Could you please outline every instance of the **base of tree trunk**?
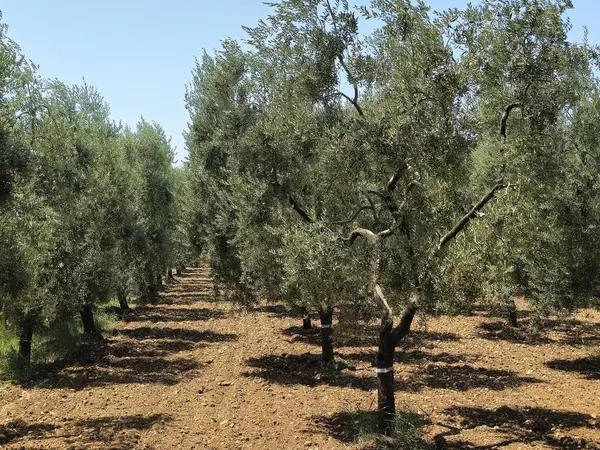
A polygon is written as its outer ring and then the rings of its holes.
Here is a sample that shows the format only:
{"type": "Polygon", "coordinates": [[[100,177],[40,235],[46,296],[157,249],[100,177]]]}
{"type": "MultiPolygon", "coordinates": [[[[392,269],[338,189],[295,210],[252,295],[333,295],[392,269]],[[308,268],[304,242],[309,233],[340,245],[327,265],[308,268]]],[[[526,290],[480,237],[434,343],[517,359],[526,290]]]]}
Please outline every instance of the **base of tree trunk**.
{"type": "Polygon", "coordinates": [[[321,324],[322,352],[322,358],[323,362],[327,363],[334,362],[333,332],[333,326],[332,322],[333,316],[333,309],[329,309],[325,311],[319,311],[319,315],[321,324]]]}
{"type": "Polygon", "coordinates": [[[118,299],[121,312],[126,312],[124,311],[130,310],[130,305],[129,307],[127,297],[125,294],[121,293],[120,292],[117,296],[118,299]]]}
{"type": "Polygon", "coordinates": [[[29,368],[31,363],[31,354],[34,325],[34,319],[27,315],[26,316],[21,323],[19,335],[19,341],[18,358],[17,362],[19,369],[23,370],[29,368]]]}
{"type": "Polygon", "coordinates": [[[80,312],[81,317],[83,326],[83,332],[86,334],[93,334],[97,333],[97,329],[94,320],[93,310],[91,305],[85,305],[80,312]]]}
{"type": "Polygon", "coordinates": [[[313,329],[312,328],[312,323],[310,317],[310,316],[306,307],[301,307],[300,311],[303,317],[303,322],[302,329],[307,330],[313,329]]]}
{"type": "Polygon", "coordinates": [[[379,346],[376,361],[376,367],[378,383],[378,428],[380,433],[384,435],[389,435],[395,430],[395,419],[396,413],[395,406],[394,383],[394,374],[393,369],[395,348],[397,344],[392,334],[393,326],[392,322],[382,324],[379,335],[379,346]]]}
{"type": "Polygon", "coordinates": [[[303,320],[302,329],[305,330],[311,330],[312,328],[312,323],[310,318],[308,317],[304,317],[303,320]]]}
{"type": "Polygon", "coordinates": [[[392,371],[377,374],[378,384],[378,428],[380,433],[384,435],[391,435],[395,429],[395,418],[396,414],[394,388],[394,372],[392,371]]]}
{"type": "Polygon", "coordinates": [[[156,286],[158,291],[160,291],[164,290],[163,282],[162,281],[162,277],[161,275],[157,275],[156,278],[156,286]]]}
{"type": "Polygon", "coordinates": [[[512,327],[517,328],[519,324],[518,323],[518,316],[516,304],[513,298],[511,300],[508,305],[508,317],[507,317],[509,325],[512,327]]]}
{"type": "Polygon", "coordinates": [[[176,270],[176,275],[180,277],[183,276],[183,268],[181,267],[177,267],[176,270]]]}
{"type": "Polygon", "coordinates": [[[172,269],[168,269],[167,276],[169,277],[167,278],[174,281],[175,279],[174,274],[173,276],[173,271],[172,269]]]}

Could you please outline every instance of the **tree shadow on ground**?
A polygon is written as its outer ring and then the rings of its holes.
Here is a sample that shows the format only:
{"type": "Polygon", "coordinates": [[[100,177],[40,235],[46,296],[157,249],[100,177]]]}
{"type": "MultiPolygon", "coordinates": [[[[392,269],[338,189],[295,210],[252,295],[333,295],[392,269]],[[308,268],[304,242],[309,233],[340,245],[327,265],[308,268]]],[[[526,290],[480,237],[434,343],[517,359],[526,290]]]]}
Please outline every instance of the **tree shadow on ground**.
{"type": "MultiPolygon", "coordinates": [[[[449,364],[466,363],[475,362],[474,358],[464,355],[457,355],[444,352],[437,354],[429,353],[418,350],[410,351],[405,351],[397,350],[394,356],[394,361],[399,364],[411,364],[409,365],[428,363],[444,363],[449,364]]],[[[372,352],[366,352],[346,353],[342,355],[346,359],[364,362],[370,362],[374,367],[375,363],[376,353],[375,351],[372,352]]]]}
{"type": "MultiPolygon", "coordinates": [[[[333,334],[335,346],[340,348],[349,347],[375,347],[378,345],[379,331],[379,326],[368,325],[356,330],[347,330],[343,329],[333,334]]],[[[401,342],[400,347],[405,348],[420,346],[432,346],[431,344],[435,342],[457,341],[461,339],[457,334],[451,333],[444,333],[418,330],[412,332],[405,338],[401,342]]],[[[290,336],[289,342],[295,342],[300,341],[312,345],[321,346],[321,336],[319,327],[315,327],[309,330],[305,330],[298,326],[293,326],[282,330],[283,335],[290,336]]]]}
{"type": "Polygon", "coordinates": [[[354,388],[364,390],[370,390],[375,388],[375,380],[358,377],[347,371],[340,371],[322,363],[320,356],[308,354],[298,355],[283,354],[279,355],[269,355],[257,358],[248,359],[247,364],[253,371],[244,373],[244,376],[263,379],[270,382],[285,385],[301,385],[313,387],[323,385],[354,388]]]}
{"type": "Polygon", "coordinates": [[[516,343],[532,345],[536,345],[554,343],[565,345],[586,345],[600,343],[600,336],[597,332],[598,324],[584,322],[577,319],[544,319],[542,323],[542,328],[543,332],[537,331],[530,326],[530,320],[520,320],[518,328],[511,327],[506,323],[502,321],[482,323],[479,327],[478,336],[482,338],[495,341],[500,340],[516,343]],[[550,339],[546,334],[550,332],[558,334],[550,339]]]}
{"type": "Polygon", "coordinates": [[[600,357],[589,357],[572,360],[564,360],[558,359],[547,362],[546,365],[551,369],[569,372],[576,372],[590,380],[600,380],[600,357]]]}
{"type": "Polygon", "coordinates": [[[295,311],[292,309],[290,309],[281,304],[269,304],[257,306],[251,309],[251,312],[266,314],[275,317],[279,317],[296,318],[301,319],[302,315],[299,311],[295,311]]]}
{"type": "Polygon", "coordinates": [[[560,334],[552,341],[565,345],[587,345],[600,344],[600,333],[597,332],[600,324],[596,323],[582,321],[578,319],[545,319],[543,326],[545,330],[551,331],[560,334]]]}
{"type": "Polygon", "coordinates": [[[125,329],[118,330],[118,334],[131,339],[142,340],[158,340],[163,339],[170,340],[194,342],[224,342],[237,340],[238,336],[235,334],[229,334],[217,333],[210,331],[204,331],[182,328],[177,328],[163,327],[159,328],[147,327],[137,327],[139,328],[125,329]]]}
{"type": "Polygon", "coordinates": [[[217,319],[225,317],[225,313],[219,309],[197,308],[171,308],[155,306],[142,306],[137,308],[125,317],[125,322],[139,322],[143,321],[162,322],[174,322],[197,321],[207,321],[210,319],[217,319]]]}
{"type": "Polygon", "coordinates": [[[162,303],[184,305],[191,305],[200,302],[211,303],[215,303],[215,300],[210,290],[203,292],[197,289],[192,289],[190,290],[172,290],[166,293],[161,293],[161,299],[162,303]]]}
{"type": "Polygon", "coordinates": [[[523,327],[523,321],[521,322],[522,326],[518,328],[512,327],[505,323],[506,322],[486,322],[481,324],[477,333],[478,337],[489,340],[497,341],[501,340],[513,343],[535,345],[551,343],[550,339],[538,332],[533,331],[523,327]]]}
{"type": "Polygon", "coordinates": [[[46,388],[70,388],[79,390],[91,386],[103,386],[113,384],[156,384],[173,385],[196,376],[203,366],[191,357],[173,357],[179,353],[214,343],[227,342],[237,339],[237,335],[183,329],[165,328],[142,328],[120,330],[118,337],[84,343],[68,357],[52,363],[38,366],[29,380],[22,383],[26,385],[35,385],[46,388]]]}
{"type": "Polygon", "coordinates": [[[103,417],[83,420],[72,420],[62,421],[60,425],[48,424],[29,424],[21,420],[14,421],[0,425],[0,445],[12,443],[17,443],[25,438],[29,441],[42,441],[52,439],[59,439],[71,446],[68,448],[80,448],[89,444],[100,445],[104,444],[102,448],[138,448],[141,435],[140,432],[148,429],[157,424],[164,424],[172,420],[170,416],[159,414],[147,415],[142,415],[103,417]]]}
{"type": "Polygon", "coordinates": [[[502,406],[494,410],[476,407],[454,407],[446,409],[444,413],[459,423],[458,427],[448,426],[449,431],[439,435],[446,436],[459,435],[463,430],[471,430],[483,426],[494,429],[503,440],[489,445],[477,446],[465,440],[448,442],[447,449],[488,449],[499,448],[515,443],[529,443],[540,442],[552,448],[561,449],[571,449],[596,448],[588,446],[589,442],[557,434],[557,430],[567,430],[577,428],[595,428],[594,419],[589,415],[575,412],[536,408],[502,406]]]}
{"type": "Polygon", "coordinates": [[[542,381],[536,378],[519,376],[515,372],[504,370],[482,368],[478,368],[468,365],[428,365],[427,367],[414,371],[409,379],[398,382],[398,389],[413,392],[418,392],[424,387],[436,389],[445,389],[459,391],[463,392],[472,389],[481,388],[485,388],[496,391],[517,387],[527,383],[541,383],[542,381]]]}

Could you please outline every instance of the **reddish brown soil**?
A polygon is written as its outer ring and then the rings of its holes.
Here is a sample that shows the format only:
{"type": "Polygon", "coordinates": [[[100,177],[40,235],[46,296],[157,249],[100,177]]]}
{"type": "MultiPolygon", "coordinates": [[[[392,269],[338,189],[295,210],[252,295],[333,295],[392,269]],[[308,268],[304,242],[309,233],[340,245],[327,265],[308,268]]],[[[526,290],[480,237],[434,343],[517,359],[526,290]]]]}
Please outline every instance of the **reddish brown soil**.
{"type": "MultiPolygon", "coordinates": [[[[163,295],[163,304],[137,308],[102,341],[86,344],[72,359],[46,367],[30,384],[10,387],[0,401],[0,448],[13,449],[327,449],[356,448],[357,419],[365,412],[376,409],[375,375],[373,370],[375,326],[364,328],[364,339],[348,339],[336,349],[341,357],[356,366],[356,370],[334,371],[322,368],[315,357],[320,351],[318,337],[298,329],[301,320],[288,314],[280,305],[265,306],[243,313],[227,304],[210,301],[211,283],[204,271],[191,270],[163,295]]],[[[559,449],[600,448],[600,313],[584,309],[576,316],[548,323],[546,335],[533,337],[520,330],[509,331],[500,320],[482,312],[466,317],[445,317],[428,321],[426,330],[419,326],[398,354],[396,373],[398,407],[427,415],[426,437],[430,440],[441,433],[447,441],[446,449],[559,449]]]]}

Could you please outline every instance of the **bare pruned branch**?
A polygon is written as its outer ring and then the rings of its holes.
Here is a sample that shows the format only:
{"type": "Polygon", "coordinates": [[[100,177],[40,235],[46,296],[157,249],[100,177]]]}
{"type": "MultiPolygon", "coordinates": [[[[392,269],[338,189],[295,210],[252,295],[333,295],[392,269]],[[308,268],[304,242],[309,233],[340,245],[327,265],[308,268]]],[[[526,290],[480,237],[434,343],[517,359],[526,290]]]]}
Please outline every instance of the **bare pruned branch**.
{"type": "Polygon", "coordinates": [[[358,237],[363,237],[367,240],[369,244],[373,245],[377,243],[378,239],[378,235],[377,235],[370,230],[362,228],[357,228],[352,231],[348,237],[343,240],[351,245],[352,245],[358,237]]]}

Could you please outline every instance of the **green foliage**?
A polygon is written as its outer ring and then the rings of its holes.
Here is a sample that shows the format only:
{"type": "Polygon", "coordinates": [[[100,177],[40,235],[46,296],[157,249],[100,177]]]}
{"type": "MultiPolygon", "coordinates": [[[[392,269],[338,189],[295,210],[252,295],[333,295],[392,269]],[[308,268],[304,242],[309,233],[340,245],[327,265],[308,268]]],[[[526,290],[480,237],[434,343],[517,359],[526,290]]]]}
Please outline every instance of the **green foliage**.
{"type": "MultiPolygon", "coordinates": [[[[35,75],[35,67],[26,61],[17,45],[6,36],[7,26],[0,23],[0,312],[2,319],[2,332],[28,341],[26,330],[31,326],[36,336],[33,341],[33,359],[39,361],[57,356],[77,342],[79,314],[84,306],[98,308],[115,295],[147,295],[150,284],[156,290],[156,278],[175,262],[175,247],[185,248],[185,229],[175,231],[187,209],[176,205],[173,196],[175,177],[172,165],[173,153],[168,140],[160,126],[141,121],[135,134],[111,122],[109,106],[95,88],[86,84],[69,86],[57,80],[43,80],[35,75]]],[[[16,362],[16,348],[7,337],[3,360],[16,362]]],[[[109,323],[113,318],[100,310],[95,318],[97,329],[109,323]]],[[[178,250],[177,263],[188,257],[184,250],[178,250]]]]}

